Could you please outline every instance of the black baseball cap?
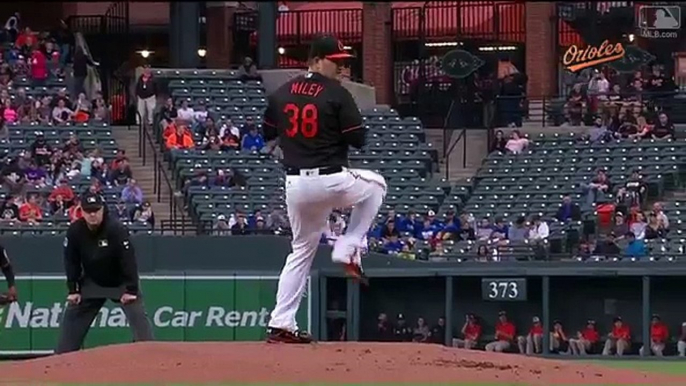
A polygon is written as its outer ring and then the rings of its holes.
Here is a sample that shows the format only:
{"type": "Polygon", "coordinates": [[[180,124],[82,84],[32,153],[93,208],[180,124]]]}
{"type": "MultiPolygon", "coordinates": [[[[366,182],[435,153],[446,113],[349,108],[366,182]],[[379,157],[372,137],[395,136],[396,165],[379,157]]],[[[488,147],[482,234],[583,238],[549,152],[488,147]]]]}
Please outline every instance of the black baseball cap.
{"type": "Polygon", "coordinates": [[[103,197],[99,194],[88,191],[83,194],[81,200],[81,206],[83,211],[90,213],[96,212],[103,207],[105,203],[103,197]]]}
{"type": "Polygon", "coordinates": [[[310,47],[309,59],[319,58],[322,59],[337,60],[353,58],[356,57],[346,50],[344,44],[337,38],[331,35],[320,35],[313,40],[310,47]]]}

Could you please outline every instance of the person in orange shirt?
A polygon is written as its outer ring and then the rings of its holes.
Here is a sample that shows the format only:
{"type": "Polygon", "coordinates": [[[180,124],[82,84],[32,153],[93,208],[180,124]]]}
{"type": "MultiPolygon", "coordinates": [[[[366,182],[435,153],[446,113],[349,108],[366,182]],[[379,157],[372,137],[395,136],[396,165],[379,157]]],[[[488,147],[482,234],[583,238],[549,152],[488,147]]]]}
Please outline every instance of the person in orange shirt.
{"type": "Polygon", "coordinates": [[[612,331],[608,336],[603,350],[602,355],[609,356],[614,349],[617,356],[622,356],[624,352],[630,349],[631,343],[631,337],[630,328],[624,324],[622,318],[618,316],[614,319],[614,323],[612,331]]]}
{"type": "Polygon", "coordinates": [[[500,311],[499,314],[499,318],[495,328],[495,338],[496,340],[486,345],[484,350],[491,352],[502,352],[508,350],[511,346],[516,333],[515,325],[508,321],[507,316],[505,311],[500,311]]]}
{"type": "Polygon", "coordinates": [[[599,338],[599,334],[596,328],[596,324],[594,320],[588,320],[586,327],[582,331],[578,332],[576,338],[569,339],[569,343],[571,354],[576,355],[585,355],[590,350],[592,346],[598,342],[599,338]]]}
{"type": "Polygon", "coordinates": [[[527,354],[525,355],[540,354],[542,351],[542,343],[543,329],[540,318],[538,316],[534,316],[532,320],[532,325],[527,336],[519,336],[517,339],[518,344],[520,353],[527,354]]]}
{"type": "Polygon", "coordinates": [[[466,314],[466,320],[462,328],[461,332],[463,336],[463,339],[453,339],[453,347],[469,349],[475,348],[478,343],[481,333],[482,329],[476,318],[474,314],[466,314]]]}
{"type": "MultiPolygon", "coordinates": [[[[661,321],[661,317],[657,314],[653,314],[651,322],[650,335],[650,350],[654,355],[662,357],[665,346],[665,342],[669,339],[669,334],[667,325],[661,321]]],[[[645,349],[645,344],[639,349],[639,353],[642,357],[648,355],[645,349]]]]}
{"type": "Polygon", "coordinates": [[[36,223],[42,219],[42,211],[37,202],[37,195],[32,195],[28,197],[26,202],[20,206],[19,211],[19,217],[21,221],[31,223],[36,223]]]}
{"type": "Polygon", "coordinates": [[[175,133],[171,135],[167,138],[166,143],[168,149],[190,149],[194,147],[194,142],[191,136],[185,131],[183,126],[178,126],[175,133]]]}

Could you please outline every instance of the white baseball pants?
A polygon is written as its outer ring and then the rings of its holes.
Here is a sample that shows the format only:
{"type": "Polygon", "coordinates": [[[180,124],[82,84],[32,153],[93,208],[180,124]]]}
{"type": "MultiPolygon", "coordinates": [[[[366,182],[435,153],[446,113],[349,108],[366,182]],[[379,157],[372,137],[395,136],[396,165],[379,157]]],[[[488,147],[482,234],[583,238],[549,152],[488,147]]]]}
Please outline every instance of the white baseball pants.
{"type": "Polygon", "coordinates": [[[346,233],[335,242],[332,260],[338,263],[349,263],[358,249],[366,247],[363,243],[369,230],[375,219],[386,193],[386,183],[382,176],[371,171],[356,169],[346,169],[341,172],[328,175],[318,175],[318,169],[301,170],[300,176],[286,176],[286,201],[288,214],[293,234],[292,245],[292,252],[287,256],[285,264],[280,275],[275,307],[271,315],[269,326],[290,331],[297,331],[296,314],[299,307],[317,248],[329,216],[334,208],[342,208],[353,207],[346,233]]]}

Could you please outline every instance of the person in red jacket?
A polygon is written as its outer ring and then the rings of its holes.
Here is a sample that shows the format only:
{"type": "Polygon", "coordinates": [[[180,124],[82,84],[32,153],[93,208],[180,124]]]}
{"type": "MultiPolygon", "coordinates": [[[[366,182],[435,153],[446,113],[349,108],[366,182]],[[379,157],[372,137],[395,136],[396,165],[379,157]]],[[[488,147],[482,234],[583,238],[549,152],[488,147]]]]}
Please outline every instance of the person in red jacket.
{"type": "Polygon", "coordinates": [[[631,334],[629,326],[623,323],[622,318],[618,316],[614,320],[612,331],[608,336],[603,350],[602,355],[609,356],[613,350],[615,351],[617,356],[622,356],[624,352],[629,350],[631,345],[631,334]]]}
{"type": "Polygon", "coordinates": [[[535,353],[539,355],[542,351],[542,345],[543,329],[540,318],[538,316],[534,316],[532,321],[532,325],[527,336],[520,336],[517,338],[519,350],[521,354],[531,355],[535,353]]]}
{"type": "Polygon", "coordinates": [[[586,327],[582,331],[578,332],[576,338],[569,339],[570,352],[574,355],[585,355],[591,349],[593,345],[597,343],[599,339],[599,334],[596,328],[596,324],[594,320],[588,320],[586,327]]]}
{"type": "Polygon", "coordinates": [[[30,71],[32,82],[32,87],[44,86],[48,77],[47,59],[44,54],[39,48],[35,48],[32,53],[30,61],[30,71]]]}
{"type": "Polygon", "coordinates": [[[515,325],[508,321],[507,316],[505,311],[500,311],[499,314],[499,318],[495,328],[495,338],[496,340],[486,345],[484,350],[491,352],[502,352],[508,350],[511,346],[516,333],[515,325]]]}
{"type": "Polygon", "coordinates": [[[461,331],[464,339],[453,339],[453,346],[459,348],[471,349],[475,348],[478,343],[482,330],[480,325],[473,314],[466,315],[466,319],[461,331]]]}
{"type": "MultiPolygon", "coordinates": [[[[653,314],[651,322],[650,335],[650,350],[654,355],[659,356],[663,356],[663,353],[665,346],[666,341],[669,339],[669,334],[667,325],[661,321],[661,317],[657,314],[653,314]]],[[[650,355],[646,351],[645,343],[639,350],[640,355],[643,356],[650,355]]]]}

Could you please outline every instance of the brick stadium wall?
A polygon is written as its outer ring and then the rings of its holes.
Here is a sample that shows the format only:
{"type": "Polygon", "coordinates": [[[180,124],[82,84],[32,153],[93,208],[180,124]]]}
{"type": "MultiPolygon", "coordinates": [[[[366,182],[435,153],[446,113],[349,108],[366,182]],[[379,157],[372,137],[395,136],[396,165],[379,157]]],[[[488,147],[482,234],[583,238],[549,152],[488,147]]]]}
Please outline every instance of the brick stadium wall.
{"type": "Polygon", "coordinates": [[[529,77],[528,88],[528,95],[535,97],[551,95],[555,94],[556,82],[555,71],[557,67],[556,46],[556,36],[553,28],[555,9],[555,4],[551,2],[527,2],[525,12],[526,21],[525,50],[526,73],[529,77]]]}

